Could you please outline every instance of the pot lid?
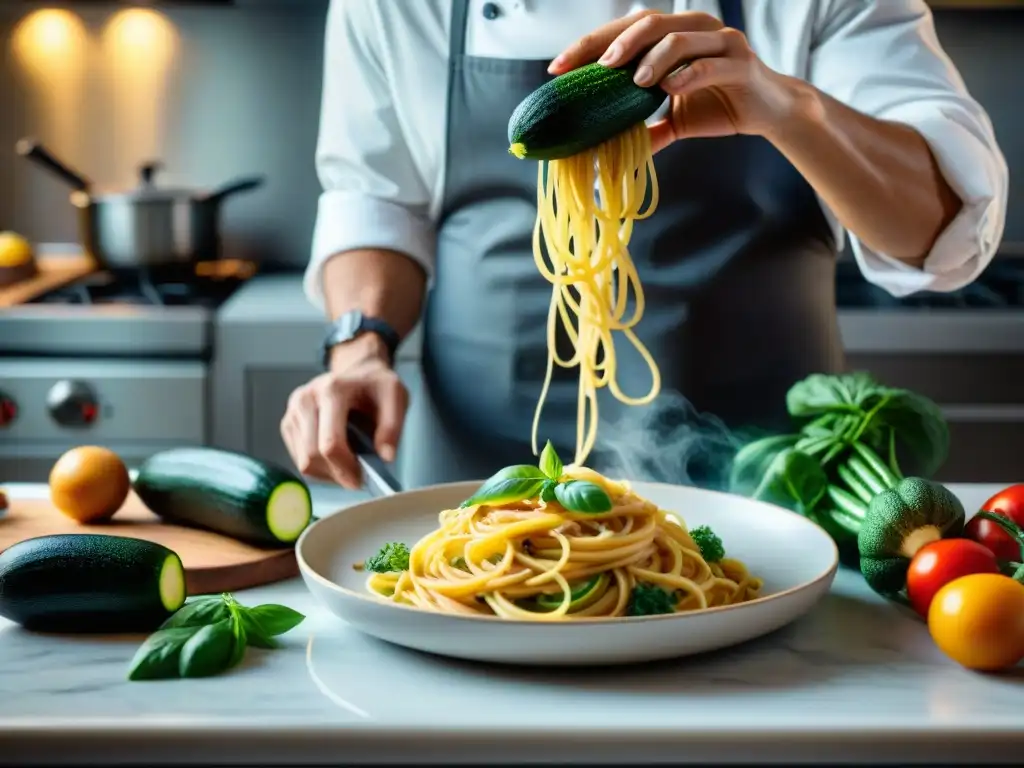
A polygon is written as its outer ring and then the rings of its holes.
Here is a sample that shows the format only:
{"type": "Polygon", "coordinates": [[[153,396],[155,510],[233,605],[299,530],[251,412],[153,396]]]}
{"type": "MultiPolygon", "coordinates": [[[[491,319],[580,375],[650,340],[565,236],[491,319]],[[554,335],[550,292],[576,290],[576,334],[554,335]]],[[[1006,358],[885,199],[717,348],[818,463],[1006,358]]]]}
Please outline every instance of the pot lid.
{"type": "Polygon", "coordinates": [[[161,187],[156,185],[154,178],[157,171],[163,167],[161,162],[156,161],[145,163],[139,167],[139,184],[133,189],[121,191],[100,192],[93,195],[93,199],[104,201],[120,200],[138,202],[174,202],[182,200],[188,200],[203,194],[202,190],[191,188],[161,187]]]}

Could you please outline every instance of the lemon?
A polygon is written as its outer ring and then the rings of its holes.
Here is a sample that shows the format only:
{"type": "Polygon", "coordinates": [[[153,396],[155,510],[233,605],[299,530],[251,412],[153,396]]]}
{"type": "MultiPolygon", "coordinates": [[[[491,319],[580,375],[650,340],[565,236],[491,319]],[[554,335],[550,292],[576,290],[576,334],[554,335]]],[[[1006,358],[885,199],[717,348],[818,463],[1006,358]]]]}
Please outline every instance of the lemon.
{"type": "Polygon", "coordinates": [[[12,232],[0,232],[0,267],[16,267],[31,262],[33,258],[33,250],[31,244],[24,238],[12,232]]]}

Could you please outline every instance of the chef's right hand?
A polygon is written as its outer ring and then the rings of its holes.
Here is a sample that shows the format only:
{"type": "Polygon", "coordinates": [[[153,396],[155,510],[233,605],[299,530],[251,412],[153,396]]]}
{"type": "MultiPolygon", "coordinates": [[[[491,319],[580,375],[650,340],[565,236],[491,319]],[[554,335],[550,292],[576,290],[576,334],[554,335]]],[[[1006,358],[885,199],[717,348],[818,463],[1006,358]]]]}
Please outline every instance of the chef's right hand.
{"type": "Polygon", "coordinates": [[[293,392],[280,426],[283,439],[291,457],[302,474],[317,479],[336,482],[347,488],[358,489],[361,485],[361,471],[347,440],[347,423],[351,411],[358,411],[369,417],[375,425],[374,440],[376,451],[386,462],[394,459],[408,404],[408,392],[389,363],[382,345],[373,334],[367,335],[335,348],[332,354],[330,371],[316,377],[293,392]]]}

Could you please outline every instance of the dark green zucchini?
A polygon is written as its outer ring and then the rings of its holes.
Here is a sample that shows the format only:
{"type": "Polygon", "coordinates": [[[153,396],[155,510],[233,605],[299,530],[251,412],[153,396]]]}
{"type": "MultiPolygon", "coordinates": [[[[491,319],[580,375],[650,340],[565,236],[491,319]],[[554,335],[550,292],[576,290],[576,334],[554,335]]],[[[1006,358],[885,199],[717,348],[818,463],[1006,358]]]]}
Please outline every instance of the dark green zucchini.
{"type": "Polygon", "coordinates": [[[593,62],[550,80],[525,98],[514,111],[508,125],[509,152],[519,158],[543,160],[565,158],[599,145],[650,117],[668,97],[659,86],[644,89],[633,82],[634,67],[610,68],[593,62]]]}
{"type": "Polygon", "coordinates": [[[138,471],[134,486],[137,495],[150,510],[168,522],[211,530],[236,539],[264,547],[292,546],[311,521],[312,503],[308,488],[299,477],[285,469],[244,455],[212,448],[178,448],[157,453],[144,462],[138,471]]]}
{"type": "Polygon", "coordinates": [[[0,554],[0,615],[33,631],[81,633],[151,632],[183,605],[187,596],[184,570],[178,554],[157,543],[127,537],[93,534],[59,534],[28,539],[13,545],[0,554]]]}

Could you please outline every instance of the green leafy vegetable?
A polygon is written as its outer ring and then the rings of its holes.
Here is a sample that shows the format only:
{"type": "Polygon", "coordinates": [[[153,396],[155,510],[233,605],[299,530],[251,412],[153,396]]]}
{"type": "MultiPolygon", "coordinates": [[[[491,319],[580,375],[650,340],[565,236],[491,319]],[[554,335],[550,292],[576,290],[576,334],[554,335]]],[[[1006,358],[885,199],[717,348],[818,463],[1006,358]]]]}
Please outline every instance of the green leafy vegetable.
{"type": "Polygon", "coordinates": [[[267,604],[249,608],[239,603],[232,595],[226,593],[218,596],[205,596],[189,602],[173,615],[139,647],[130,664],[128,678],[133,681],[212,676],[227,671],[241,662],[248,646],[271,649],[279,646],[273,638],[293,629],[304,619],[303,615],[283,605],[267,604]]]}
{"type": "Polygon", "coordinates": [[[590,514],[598,514],[610,511],[612,507],[612,501],[606,492],[599,485],[586,481],[574,480],[558,484],[553,491],[558,502],[566,509],[574,512],[590,514]]]}
{"type": "Polygon", "coordinates": [[[768,466],[757,489],[753,492],[752,497],[781,505],[803,514],[810,512],[826,494],[829,482],[828,477],[819,462],[807,454],[794,448],[787,448],[776,455],[768,466]]]}
{"type": "Polygon", "coordinates": [[[196,626],[176,627],[156,631],[140,646],[130,664],[128,679],[134,681],[163,679],[178,677],[179,658],[184,645],[202,627],[196,626]]]}
{"type": "Polygon", "coordinates": [[[717,562],[724,558],[725,554],[724,546],[720,537],[712,531],[710,527],[706,526],[699,526],[690,531],[691,537],[700,550],[702,556],[706,562],[710,563],[717,562]]]}
{"type": "Polygon", "coordinates": [[[553,481],[557,482],[560,480],[563,469],[563,463],[550,440],[546,443],[540,457],[539,467],[546,477],[553,481]]]}
{"type": "Polygon", "coordinates": [[[632,591],[627,608],[628,616],[644,616],[675,613],[677,601],[673,594],[656,585],[641,582],[635,585],[632,591]]]}
{"type": "Polygon", "coordinates": [[[230,616],[230,611],[226,602],[218,595],[201,597],[187,603],[170,617],[161,625],[161,629],[180,627],[200,627],[217,622],[230,616]]]}
{"type": "Polygon", "coordinates": [[[555,489],[559,486],[557,482],[548,480],[550,481],[545,482],[541,490],[540,496],[542,500],[548,503],[556,500],[555,489]]]}
{"type": "Polygon", "coordinates": [[[235,646],[236,638],[233,629],[234,619],[225,619],[198,629],[183,645],[180,653],[178,670],[180,677],[205,677],[215,675],[229,668],[235,646]]]}
{"type": "Polygon", "coordinates": [[[366,560],[364,566],[366,570],[378,573],[400,572],[408,570],[410,550],[406,544],[399,542],[388,542],[376,554],[366,560]]]}
{"type": "Polygon", "coordinates": [[[873,497],[892,488],[905,476],[900,464],[911,464],[926,478],[939,468],[948,454],[949,436],[947,425],[937,404],[918,394],[880,384],[865,372],[836,375],[814,374],[793,385],[787,393],[787,407],[796,431],[791,434],[766,437],[744,445],[735,455],[730,476],[730,490],[741,495],[758,498],[792,509],[816,521],[838,542],[844,562],[860,560],[856,540],[873,497]]]}
{"type": "Polygon", "coordinates": [[[271,636],[276,636],[284,634],[298,626],[305,618],[302,614],[286,606],[274,604],[262,604],[248,610],[248,614],[256,621],[265,632],[271,636]]]}
{"type": "Polygon", "coordinates": [[[514,465],[501,470],[489,479],[468,499],[462,503],[462,507],[480,504],[501,504],[519,501],[537,496],[543,487],[548,478],[540,468],[527,465],[514,465]]]}
{"type": "Polygon", "coordinates": [[[571,480],[561,481],[564,466],[551,441],[547,441],[540,457],[539,466],[515,465],[504,468],[490,478],[468,499],[462,503],[462,507],[478,504],[500,504],[538,497],[548,503],[556,501],[566,510],[580,513],[597,514],[609,511],[612,507],[611,499],[602,487],[587,481],[571,480]]]}

